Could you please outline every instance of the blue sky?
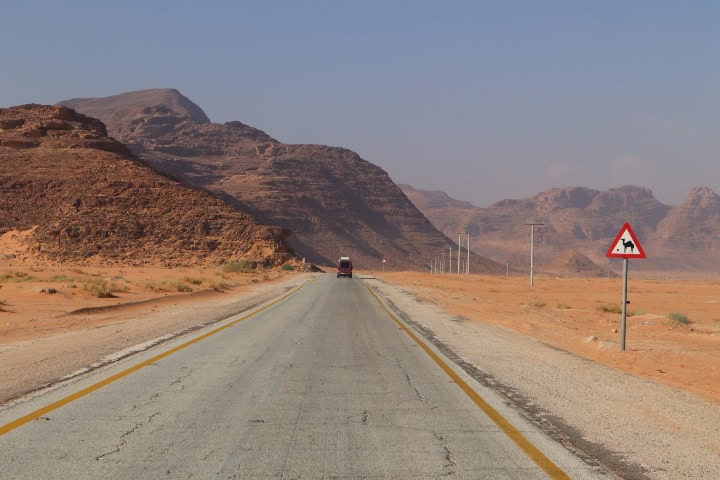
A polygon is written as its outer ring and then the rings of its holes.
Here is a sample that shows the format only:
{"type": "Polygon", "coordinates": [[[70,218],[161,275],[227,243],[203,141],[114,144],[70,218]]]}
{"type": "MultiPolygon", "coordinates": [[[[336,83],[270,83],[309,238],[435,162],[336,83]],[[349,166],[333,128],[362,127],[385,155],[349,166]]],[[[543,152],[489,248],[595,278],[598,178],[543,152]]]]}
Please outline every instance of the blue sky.
{"type": "Polygon", "coordinates": [[[0,107],[32,102],[53,103],[66,98],[102,96],[146,88],[174,87],[197,103],[215,123],[240,119],[285,142],[326,144],[347,147],[388,171],[395,181],[426,189],[441,189],[453,196],[483,206],[501,199],[529,196],[549,188],[578,185],[601,189],[628,184],[648,186],[663,203],[679,204],[693,185],[708,185],[720,190],[720,1],[343,1],[129,1],[125,2],[0,0],[0,42],[3,46],[0,107]]]}

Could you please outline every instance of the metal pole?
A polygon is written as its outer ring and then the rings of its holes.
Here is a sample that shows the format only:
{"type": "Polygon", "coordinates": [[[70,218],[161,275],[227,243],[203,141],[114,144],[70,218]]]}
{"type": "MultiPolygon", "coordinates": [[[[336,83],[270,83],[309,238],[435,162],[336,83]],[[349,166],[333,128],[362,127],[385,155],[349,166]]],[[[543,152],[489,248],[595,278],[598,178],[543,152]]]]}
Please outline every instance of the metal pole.
{"type": "Polygon", "coordinates": [[[444,251],[442,251],[441,254],[440,272],[442,274],[444,274],[444,251]]]}
{"type": "Polygon", "coordinates": [[[540,226],[544,225],[544,223],[537,223],[533,222],[525,225],[531,225],[531,239],[530,262],[530,286],[533,287],[534,285],[534,229],[535,225],[540,226]]]}
{"type": "Polygon", "coordinates": [[[468,274],[469,276],[470,270],[469,272],[470,260],[470,234],[466,232],[467,242],[467,255],[466,274],[468,274]]]}
{"type": "Polygon", "coordinates": [[[624,258],[623,267],[623,291],[622,310],[621,333],[621,350],[625,352],[626,327],[627,293],[628,264],[629,263],[628,258],[624,258]]]}
{"type": "Polygon", "coordinates": [[[533,287],[534,285],[534,277],[533,279],[534,272],[533,270],[534,268],[534,224],[531,224],[531,243],[530,266],[530,286],[533,287]]]}
{"type": "Polygon", "coordinates": [[[451,274],[452,272],[452,246],[450,246],[449,249],[449,254],[448,269],[448,273],[451,274]]]}
{"type": "Polygon", "coordinates": [[[457,270],[458,276],[460,273],[461,251],[461,237],[462,233],[458,233],[458,255],[457,266],[457,270]]]}

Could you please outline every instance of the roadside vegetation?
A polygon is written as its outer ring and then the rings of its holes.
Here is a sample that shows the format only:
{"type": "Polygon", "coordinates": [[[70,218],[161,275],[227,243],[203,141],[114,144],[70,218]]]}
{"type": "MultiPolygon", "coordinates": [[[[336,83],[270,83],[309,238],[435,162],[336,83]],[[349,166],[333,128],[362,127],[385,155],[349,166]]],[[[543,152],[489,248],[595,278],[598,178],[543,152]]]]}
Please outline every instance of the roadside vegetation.
{"type": "Polygon", "coordinates": [[[689,324],[689,320],[687,316],[686,315],[681,313],[673,312],[668,315],[668,317],[678,323],[683,324],[689,324]]]}
{"type": "Polygon", "coordinates": [[[244,260],[240,260],[223,265],[222,270],[225,273],[251,273],[255,272],[255,269],[251,268],[250,264],[244,260]]]}
{"type": "Polygon", "coordinates": [[[528,303],[528,306],[535,308],[544,308],[547,304],[547,302],[543,300],[538,300],[528,303]]]}
{"type": "Polygon", "coordinates": [[[599,310],[605,313],[613,313],[618,314],[622,313],[622,307],[617,305],[603,305],[598,307],[599,310]]]}
{"type": "Polygon", "coordinates": [[[32,282],[39,281],[39,278],[36,277],[25,272],[16,271],[12,271],[2,275],[0,275],[0,283],[9,283],[32,282]]]}
{"type": "Polygon", "coordinates": [[[93,295],[99,298],[115,298],[115,293],[124,293],[129,291],[130,289],[128,285],[121,285],[115,282],[104,279],[89,278],[79,281],[81,288],[89,292],[93,295]]]}
{"type": "Polygon", "coordinates": [[[183,293],[188,292],[192,292],[193,290],[192,286],[182,281],[174,279],[169,280],[157,281],[149,281],[141,282],[140,286],[147,290],[158,293],[165,292],[179,292],[183,293]]]}

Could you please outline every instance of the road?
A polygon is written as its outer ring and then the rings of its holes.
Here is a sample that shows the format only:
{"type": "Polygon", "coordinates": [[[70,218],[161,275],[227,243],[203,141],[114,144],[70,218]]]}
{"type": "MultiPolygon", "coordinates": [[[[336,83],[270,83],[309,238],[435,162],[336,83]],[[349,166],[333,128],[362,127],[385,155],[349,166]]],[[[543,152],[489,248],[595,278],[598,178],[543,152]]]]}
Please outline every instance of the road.
{"type": "MultiPolygon", "coordinates": [[[[140,479],[385,478],[531,479],[536,478],[594,478],[597,473],[527,425],[513,419],[517,439],[477,405],[476,401],[409,335],[367,289],[361,279],[338,279],[326,274],[253,316],[230,318],[221,331],[195,334],[151,351],[89,375],[0,412],[0,479],[71,479],[124,478],[140,479]],[[540,461],[522,447],[523,440],[542,451],[540,461]]],[[[514,414],[497,412],[501,422],[514,414]]]]}

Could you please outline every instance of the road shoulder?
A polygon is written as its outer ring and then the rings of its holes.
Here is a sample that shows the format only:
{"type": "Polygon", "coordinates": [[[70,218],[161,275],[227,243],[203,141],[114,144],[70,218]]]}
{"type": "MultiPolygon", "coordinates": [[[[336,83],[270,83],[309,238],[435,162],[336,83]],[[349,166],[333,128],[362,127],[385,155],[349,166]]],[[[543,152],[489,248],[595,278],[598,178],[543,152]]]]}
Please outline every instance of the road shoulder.
{"type": "Polygon", "coordinates": [[[720,408],[715,404],[695,395],[606,367],[507,329],[446,314],[434,305],[419,302],[415,296],[400,287],[384,283],[376,279],[365,279],[367,283],[386,300],[396,313],[480,383],[493,389],[522,414],[591,465],[596,462],[622,478],[720,478],[720,441],[716,431],[720,425],[720,408]]]}
{"type": "MultiPolygon", "coordinates": [[[[214,323],[267,301],[312,278],[314,274],[298,274],[273,282],[258,283],[251,288],[212,296],[190,296],[169,301],[162,299],[139,306],[85,314],[89,317],[96,315],[106,315],[101,322],[87,320],[87,328],[76,328],[30,339],[5,344],[0,347],[0,407],[9,405],[28,395],[70,378],[80,375],[214,323]]],[[[73,321],[84,321],[82,315],[73,321]]]]}

